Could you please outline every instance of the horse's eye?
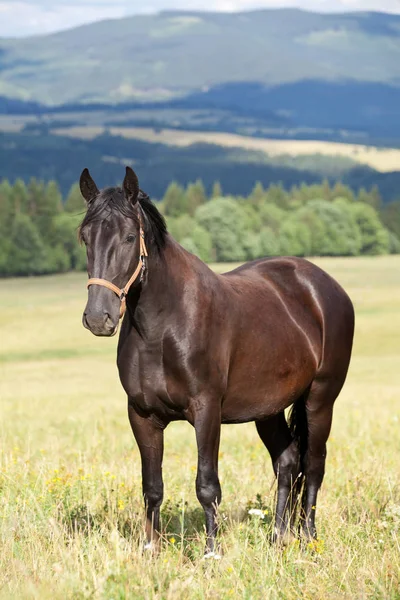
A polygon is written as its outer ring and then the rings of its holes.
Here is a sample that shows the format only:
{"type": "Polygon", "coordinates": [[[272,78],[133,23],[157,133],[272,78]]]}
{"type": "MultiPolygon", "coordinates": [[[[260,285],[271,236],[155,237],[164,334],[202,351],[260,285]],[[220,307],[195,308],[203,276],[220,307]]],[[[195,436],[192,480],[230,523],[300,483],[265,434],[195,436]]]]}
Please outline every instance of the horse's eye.
{"type": "Polygon", "coordinates": [[[135,241],[136,237],[134,234],[129,234],[126,239],[126,242],[131,243],[133,243],[135,241]]]}

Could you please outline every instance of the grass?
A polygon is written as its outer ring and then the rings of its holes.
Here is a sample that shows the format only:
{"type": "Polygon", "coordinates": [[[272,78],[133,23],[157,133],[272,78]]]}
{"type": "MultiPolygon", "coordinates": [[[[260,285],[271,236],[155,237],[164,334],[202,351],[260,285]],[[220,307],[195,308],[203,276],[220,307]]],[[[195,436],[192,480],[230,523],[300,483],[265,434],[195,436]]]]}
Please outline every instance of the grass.
{"type": "MultiPolygon", "coordinates": [[[[111,135],[120,136],[130,139],[136,139],[144,141],[184,147],[199,143],[213,144],[230,148],[240,148],[246,150],[261,151],[271,157],[300,156],[306,156],[317,155],[347,158],[382,172],[398,171],[400,167],[400,149],[382,148],[365,145],[322,141],[304,140],[281,140],[262,138],[257,138],[228,133],[214,132],[188,131],[169,129],[164,129],[157,131],[151,128],[139,127],[109,127],[107,129],[111,135]]],[[[59,135],[86,139],[92,139],[106,131],[102,126],[73,126],[55,129],[51,132],[59,135]]]]}
{"type": "Polygon", "coordinates": [[[223,427],[219,464],[224,497],[220,512],[223,560],[205,564],[201,559],[204,540],[203,517],[194,492],[196,453],[193,430],[187,423],[175,423],[166,430],[164,471],[165,499],[162,513],[165,549],[155,560],[141,554],[143,514],[142,509],[140,459],[128,425],[125,400],[115,368],[116,339],[96,339],[80,326],[80,318],[86,296],[84,275],[74,274],[36,279],[0,281],[0,408],[0,598],[64,598],[214,599],[218,598],[273,599],[400,598],[400,548],[399,397],[400,257],[317,260],[345,286],[356,306],[357,324],[354,354],[348,380],[335,408],[333,429],[328,445],[327,471],[317,511],[320,540],[315,548],[300,549],[296,543],[284,550],[269,545],[275,488],[269,456],[258,438],[253,424],[223,427]],[[265,510],[265,519],[247,514],[250,507],[265,510]]]}

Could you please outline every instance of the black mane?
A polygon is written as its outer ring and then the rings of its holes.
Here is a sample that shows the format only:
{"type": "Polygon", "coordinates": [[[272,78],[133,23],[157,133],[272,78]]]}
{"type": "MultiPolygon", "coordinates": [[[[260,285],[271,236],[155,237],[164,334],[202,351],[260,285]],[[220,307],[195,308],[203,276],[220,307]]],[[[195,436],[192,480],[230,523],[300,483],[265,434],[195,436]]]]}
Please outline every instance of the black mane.
{"type": "Polygon", "coordinates": [[[138,203],[134,205],[126,199],[124,192],[120,187],[114,188],[105,188],[89,205],[85,216],[79,228],[79,236],[82,241],[82,231],[88,224],[94,221],[102,221],[110,218],[113,214],[118,213],[126,217],[135,220],[139,225],[137,206],[139,205],[144,218],[143,226],[146,239],[146,244],[154,244],[160,253],[164,248],[167,231],[165,220],[148,195],[140,190],[139,194],[138,203]]]}

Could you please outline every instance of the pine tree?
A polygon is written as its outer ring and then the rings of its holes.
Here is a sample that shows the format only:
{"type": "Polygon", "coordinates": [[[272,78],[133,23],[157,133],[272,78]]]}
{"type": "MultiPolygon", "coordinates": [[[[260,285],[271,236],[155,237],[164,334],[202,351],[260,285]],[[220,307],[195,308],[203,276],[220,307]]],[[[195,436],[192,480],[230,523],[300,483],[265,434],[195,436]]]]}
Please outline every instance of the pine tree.
{"type": "Polygon", "coordinates": [[[28,210],[28,191],[26,185],[22,179],[17,179],[12,187],[12,191],[11,196],[13,208],[13,214],[15,215],[21,213],[27,214],[28,210]]]}
{"type": "Polygon", "coordinates": [[[345,198],[351,202],[354,202],[356,198],[353,191],[350,187],[346,185],[341,182],[337,182],[334,186],[332,190],[332,197],[333,199],[338,198],[345,198]]]}
{"type": "Polygon", "coordinates": [[[375,184],[371,189],[370,193],[369,194],[369,203],[374,209],[379,211],[381,208],[383,203],[381,195],[378,186],[375,184]]]}
{"type": "Polygon", "coordinates": [[[6,273],[10,244],[11,228],[13,220],[12,188],[7,180],[3,180],[0,184],[0,274],[6,273]]]}
{"type": "Polygon", "coordinates": [[[193,216],[196,210],[200,205],[205,203],[207,200],[205,189],[203,184],[201,180],[197,180],[194,184],[192,183],[188,185],[186,192],[187,208],[189,215],[193,216]]]}
{"type": "Polygon", "coordinates": [[[56,181],[51,181],[44,187],[44,193],[37,199],[37,203],[35,208],[35,212],[32,216],[33,221],[37,227],[40,234],[45,244],[52,245],[57,243],[55,232],[54,218],[62,212],[62,197],[56,181]]]}
{"type": "Polygon", "coordinates": [[[218,198],[223,197],[223,191],[221,185],[219,181],[215,181],[217,182],[214,182],[212,190],[212,195],[211,193],[212,198],[218,198]]]}
{"type": "Polygon", "coordinates": [[[35,222],[36,217],[40,212],[40,208],[42,204],[45,193],[45,185],[43,181],[39,181],[35,178],[32,178],[29,182],[27,187],[28,195],[27,212],[33,219],[35,222]]]}
{"type": "Polygon", "coordinates": [[[260,208],[266,200],[267,195],[262,183],[259,181],[257,181],[250,195],[249,194],[248,200],[252,206],[257,207],[255,208],[260,208]]]}
{"type": "Polygon", "coordinates": [[[79,184],[76,183],[71,187],[69,192],[64,206],[64,210],[70,213],[79,214],[84,212],[86,208],[85,202],[80,191],[79,184]]]}
{"type": "Polygon", "coordinates": [[[288,208],[290,203],[290,196],[283,187],[281,183],[277,184],[271,184],[266,192],[266,202],[276,204],[279,208],[284,209],[288,208]]]}
{"type": "Polygon", "coordinates": [[[164,196],[163,201],[164,213],[166,216],[177,217],[183,214],[188,212],[188,203],[185,192],[181,185],[173,181],[168,187],[164,196]]]}

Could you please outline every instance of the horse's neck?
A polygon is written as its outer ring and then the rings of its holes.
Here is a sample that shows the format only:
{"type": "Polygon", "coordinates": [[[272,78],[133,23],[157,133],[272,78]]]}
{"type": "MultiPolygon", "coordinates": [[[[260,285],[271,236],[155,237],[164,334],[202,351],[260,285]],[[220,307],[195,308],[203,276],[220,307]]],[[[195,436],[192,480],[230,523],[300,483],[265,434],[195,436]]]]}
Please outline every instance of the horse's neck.
{"type": "Polygon", "coordinates": [[[185,294],[190,286],[196,287],[203,272],[210,272],[209,268],[201,261],[183,249],[171,236],[167,235],[165,246],[160,256],[157,252],[150,252],[147,262],[144,281],[137,296],[132,298],[130,305],[128,305],[134,326],[138,328],[143,336],[154,335],[157,329],[161,331],[172,313],[178,314],[185,294]]]}

